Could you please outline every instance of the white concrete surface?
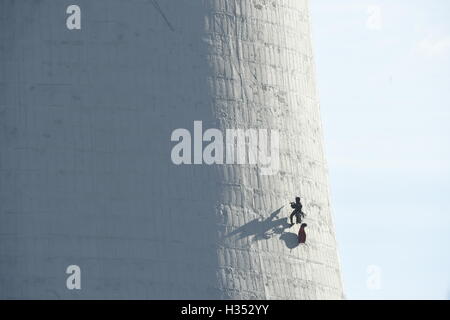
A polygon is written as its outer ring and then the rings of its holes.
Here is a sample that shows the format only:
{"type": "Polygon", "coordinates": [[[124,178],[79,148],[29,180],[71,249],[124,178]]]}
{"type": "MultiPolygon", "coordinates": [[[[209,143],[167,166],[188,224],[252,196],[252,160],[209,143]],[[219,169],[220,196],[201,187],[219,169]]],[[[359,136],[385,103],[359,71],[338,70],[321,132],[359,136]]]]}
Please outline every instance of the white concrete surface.
{"type": "Polygon", "coordinates": [[[201,298],[270,299],[340,299],[343,293],[329,201],[327,173],[323,150],[318,98],[315,91],[313,58],[307,1],[301,0],[202,0],[152,1],[136,0],[60,1],[0,1],[0,298],[47,298],[84,299],[104,298],[173,299],[201,298]],[[248,165],[175,165],[170,161],[171,133],[175,128],[192,128],[193,120],[201,120],[206,128],[257,128],[279,130],[281,171],[273,176],[261,176],[257,167],[248,165]],[[286,229],[286,219],[290,212],[289,203],[297,195],[302,195],[307,215],[307,246],[295,246],[295,236],[299,226],[286,229]],[[82,11],[82,30],[66,30],[66,6],[77,3],[82,11]],[[65,269],[70,265],[79,265],[82,276],[81,290],[67,290],[65,269]]]}

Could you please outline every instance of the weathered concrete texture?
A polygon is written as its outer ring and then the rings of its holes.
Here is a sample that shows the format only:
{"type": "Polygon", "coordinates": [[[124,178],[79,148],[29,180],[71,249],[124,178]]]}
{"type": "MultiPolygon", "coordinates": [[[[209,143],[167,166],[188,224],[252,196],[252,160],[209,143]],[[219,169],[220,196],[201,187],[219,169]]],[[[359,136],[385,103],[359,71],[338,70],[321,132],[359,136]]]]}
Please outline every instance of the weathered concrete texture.
{"type": "Polygon", "coordinates": [[[330,208],[318,104],[315,88],[307,1],[301,0],[158,0],[60,0],[1,0],[0,5],[0,298],[198,298],[337,299],[342,297],[342,286],[330,208]],[[255,165],[173,165],[170,158],[172,131],[177,128],[192,129],[193,120],[202,120],[204,127],[277,129],[280,133],[281,171],[273,176],[262,176],[255,165]],[[308,228],[307,246],[295,246],[297,227],[286,228],[286,216],[291,212],[288,203],[299,193],[305,198],[308,228]],[[77,3],[82,9],[82,31],[68,31],[65,26],[66,6],[77,3]],[[82,271],[82,290],[66,290],[66,266],[78,264],[82,271]]]}
{"type": "Polygon", "coordinates": [[[219,251],[222,289],[232,298],[311,299],[341,298],[342,291],[333,225],[331,220],[326,171],[323,153],[318,101],[315,93],[313,60],[307,1],[292,0],[288,1],[214,1],[213,9],[207,20],[210,35],[213,94],[218,119],[224,127],[277,129],[281,134],[281,169],[279,174],[271,176],[258,176],[256,168],[239,166],[223,167],[223,192],[220,203],[221,236],[233,232],[233,236],[223,242],[219,251]],[[297,194],[301,194],[307,204],[308,246],[294,248],[296,239],[292,231],[297,233],[298,228],[286,229],[284,220],[278,219],[289,214],[291,210],[288,205],[277,215],[278,209],[297,194]]]}

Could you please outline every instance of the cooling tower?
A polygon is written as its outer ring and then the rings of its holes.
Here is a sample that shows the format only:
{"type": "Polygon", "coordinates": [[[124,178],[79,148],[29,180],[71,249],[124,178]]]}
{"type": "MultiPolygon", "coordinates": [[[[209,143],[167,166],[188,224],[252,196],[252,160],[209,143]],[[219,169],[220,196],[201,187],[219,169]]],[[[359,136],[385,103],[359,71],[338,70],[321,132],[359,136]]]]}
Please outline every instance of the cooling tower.
{"type": "MultiPolygon", "coordinates": [[[[324,158],[318,100],[315,89],[308,6],[306,0],[60,0],[1,0],[0,5],[0,299],[341,299],[343,294],[334,230],[330,209],[326,166],[324,158]],[[195,123],[201,123],[203,130],[214,129],[225,134],[227,128],[279,134],[278,165],[270,172],[264,172],[262,163],[174,163],[172,155],[176,143],[171,138],[175,130],[181,128],[195,136],[195,123]],[[289,226],[287,219],[292,210],[289,204],[298,194],[301,198],[308,226],[306,245],[296,242],[299,225],[289,226]],[[80,28],[68,28],[66,10],[71,4],[80,7],[80,28]],[[67,267],[79,266],[80,288],[69,288],[67,267]]],[[[192,146],[192,158],[209,143],[204,141],[192,146]]]]}

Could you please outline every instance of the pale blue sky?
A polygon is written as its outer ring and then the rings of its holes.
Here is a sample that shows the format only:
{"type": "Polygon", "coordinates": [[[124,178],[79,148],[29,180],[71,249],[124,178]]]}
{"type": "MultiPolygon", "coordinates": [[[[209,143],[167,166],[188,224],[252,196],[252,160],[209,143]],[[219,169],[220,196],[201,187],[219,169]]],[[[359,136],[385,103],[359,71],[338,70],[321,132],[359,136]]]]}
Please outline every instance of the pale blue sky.
{"type": "Polygon", "coordinates": [[[450,0],[392,0],[388,1],[344,0],[310,0],[318,89],[320,97],[337,235],[347,297],[351,299],[445,299],[450,297],[450,48],[450,0]],[[380,267],[380,288],[376,291],[365,285],[368,278],[367,268],[370,264],[380,267]]]}

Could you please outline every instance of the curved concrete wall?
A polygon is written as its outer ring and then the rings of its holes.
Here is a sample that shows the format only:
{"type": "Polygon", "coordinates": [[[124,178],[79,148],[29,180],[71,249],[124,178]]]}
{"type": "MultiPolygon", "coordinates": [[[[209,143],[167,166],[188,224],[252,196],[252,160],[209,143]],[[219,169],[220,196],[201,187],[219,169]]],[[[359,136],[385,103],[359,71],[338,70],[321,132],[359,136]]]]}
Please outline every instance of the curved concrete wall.
{"type": "Polygon", "coordinates": [[[268,1],[260,0],[227,1],[223,0],[99,0],[95,1],[3,0],[0,7],[0,298],[151,298],[322,299],[343,297],[333,225],[331,218],[318,103],[315,91],[307,0],[268,1]],[[171,160],[171,133],[178,128],[192,129],[195,120],[202,121],[204,128],[277,130],[280,136],[280,167],[273,175],[262,175],[259,165],[175,165],[171,160]],[[299,226],[288,228],[286,218],[290,214],[289,202],[298,194],[303,196],[308,226],[307,245],[297,246],[295,236],[299,226]],[[81,290],[67,290],[65,270],[70,264],[81,267],[81,290]],[[81,7],[81,30],[67,30],[66,9],[72,3],[81,7]]]}

